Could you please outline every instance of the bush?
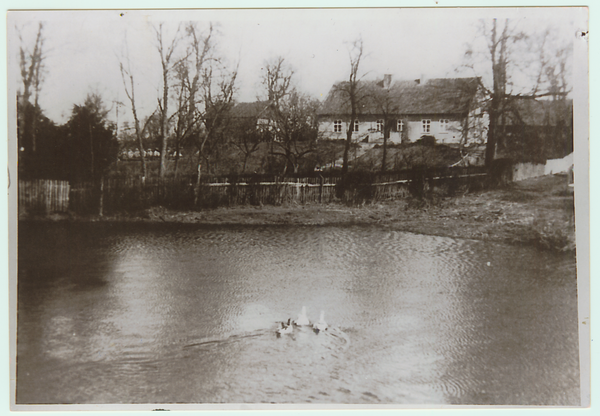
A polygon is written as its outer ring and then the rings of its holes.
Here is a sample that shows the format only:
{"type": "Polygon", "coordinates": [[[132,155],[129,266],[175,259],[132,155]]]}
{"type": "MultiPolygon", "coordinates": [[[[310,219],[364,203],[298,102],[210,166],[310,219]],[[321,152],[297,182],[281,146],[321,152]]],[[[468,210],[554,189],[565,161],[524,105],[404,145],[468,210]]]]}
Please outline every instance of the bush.
{"type": "Polygon", "coordinates": [[[434,136],[428,135],[424,135],[422,136],[414,143],[426,146],[434,146],[436,142],[436,140],[434,136]]]}
{"type": "Polygon", "coordinates": [[[355,204],[362,204],[373,199],[374,193],[373,185],[375,178],[375,174],[371,172],[353,171],[354,172],[349,172],[336,184],[336,195],[346,203],[355,204]]]}
{"type": "Polygon", "coordinates": [[[419,166],[412,169],[410,174],[408,187],[410,192],[412,196],[418,199],[423,199],[426,195],[430,187],[429,184],[429,179],[431,178],[432,174],[431,170],[424,166],[419,166]]]}

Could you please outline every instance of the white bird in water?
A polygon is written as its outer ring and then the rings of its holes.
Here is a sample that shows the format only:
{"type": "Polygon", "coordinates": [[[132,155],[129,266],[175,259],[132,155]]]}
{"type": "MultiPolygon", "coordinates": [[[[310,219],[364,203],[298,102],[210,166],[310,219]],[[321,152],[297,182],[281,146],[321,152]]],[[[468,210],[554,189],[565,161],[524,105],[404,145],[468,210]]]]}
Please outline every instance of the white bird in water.
{"type": "Polygon", "coordinates": [[[323,331],[327,329],[327,324],[324,319],[324,311],[321,311],[319,322],[314,323],[313,328],[317,334],[321,331],[323,331]]]}
{"type": "Polygon", "coordinates": [[[304,306],[303,305],[301,313],[298,315],[298,319],[293,323],[296,325],[301,326],[310,325],[309,319],[308,318],[306,314],[306,307],[304,306]]]}
{"type": "Polygon", "coordinates": [[[291,319],[292,318],[288,319],[287,323],[281,322],[281,327],[277,330],[277,334],[279,335],[284,334],[289,334],[293,332],[293,327],[291,324],[291,319]]]}

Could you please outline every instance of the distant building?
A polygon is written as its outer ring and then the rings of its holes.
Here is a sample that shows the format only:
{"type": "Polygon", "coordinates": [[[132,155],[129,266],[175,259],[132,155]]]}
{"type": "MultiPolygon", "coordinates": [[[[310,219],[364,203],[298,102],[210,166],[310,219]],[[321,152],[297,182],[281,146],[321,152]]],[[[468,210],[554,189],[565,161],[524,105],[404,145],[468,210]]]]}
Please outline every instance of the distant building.
{"type": "Polygon", "coordinates": [[[573,103],[572,99],[542,100],[536,100],[526,97],[513,97],[507,101],[503,112],[503,116],[499,117],[497,129],[498,139],[496,153],[496,158],[509,158],[518,162],[532,162],[543,163],[548,159],[561,159],[573,152],[573,103]]]}
{"type": "Polygon", "coordinates": [[[241,102],[234,105],[230,111],[229,116],[230,120],[241,123],[251,122],[256,124],[258,128],[267,128],[272,124],[271,105],[270,101],[257,101],[253,102],[241,102]]]}
{"type": "MultiPolygon", "coordinates": [[[[425,136],[434,136],[436,143],[458,144],[472,138],[481,144],[486,141],[487,118],[480,106],[479,78],[440,78],[436,79],[392,82],[392,75],[386,75],[383,80],[369,81],[360,81],[358,89],[359,103],[357,117],[353,127],[353,138],[356,142],[375,143],[382,143],[386,120],[390,127],[389,143],[405,143],[414,142],[425,136]]],[[[349,82],[340,82],[332,87],[326,99],[318,112],[319,133],[323,139],[345,139],[350,120],[350,104],[345,89],[349,82]]]]}

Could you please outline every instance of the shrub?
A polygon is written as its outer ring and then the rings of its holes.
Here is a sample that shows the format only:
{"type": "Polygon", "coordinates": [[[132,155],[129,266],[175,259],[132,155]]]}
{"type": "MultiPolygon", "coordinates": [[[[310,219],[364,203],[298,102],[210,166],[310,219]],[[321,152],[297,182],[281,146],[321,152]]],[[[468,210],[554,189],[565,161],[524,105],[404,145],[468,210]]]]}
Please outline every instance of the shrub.
{"type": "Polygon", "coordinates": [[[373,185],[375,178],[375,174],[371,172],[353,171],[354,172],[349,172],[336,184],[336,191],[338,198],[342,199],[344,202],[352,204],[362,204],[373,199],[374,193],[373,185]]]}

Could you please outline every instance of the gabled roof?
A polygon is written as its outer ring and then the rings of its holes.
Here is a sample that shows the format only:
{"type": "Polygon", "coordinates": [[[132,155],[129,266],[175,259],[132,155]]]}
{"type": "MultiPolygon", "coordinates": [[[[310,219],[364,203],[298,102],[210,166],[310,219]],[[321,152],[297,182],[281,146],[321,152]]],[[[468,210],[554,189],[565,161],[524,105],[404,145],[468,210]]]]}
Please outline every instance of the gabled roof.
{"type": "MultiPolygon", "coordinates": [[[[462,114],[468,112],[470,103],[476,94],[479,81],[478,78],[436,78],[423,83],[416,81],[397,81],[392,84],[389,89],[384,89],[382,80],[372,81],[359,81],[359,114],[380,115],[384,113],[392,113],[401,115],[422,114],[462,114]],[[384,112],[383,108],[388,108],[384,112]]],[[[344,115],[351,114],[346,91],[349,82],[340,82],[333,86],[317,114],[322,115],[344,115]]]]}
{"type": "Polygon", "coordinates": [[[572,125],[573,99],[557,100],[536,100],[528,98],[519,98],[515,97],[509,103],[509,107],[517,113],[519,117],[509,117],[509,121],[505,124],[518,124],[522,123],[528,126],[556,126],[562,120],[567,126],[572,125]],[[512,121],[513,118],[518,118],[512,121]]]}
{"type": "Polygon", "coordinates": [[[254,102],[244,102],[236,103],[233,107],[230,112],[230,117],[239,118],[268,118],[269,109],[270,105],[269,101],[256,101],[254,102]]]}

